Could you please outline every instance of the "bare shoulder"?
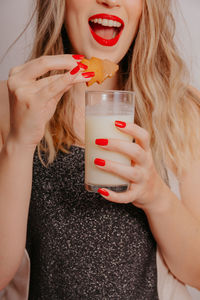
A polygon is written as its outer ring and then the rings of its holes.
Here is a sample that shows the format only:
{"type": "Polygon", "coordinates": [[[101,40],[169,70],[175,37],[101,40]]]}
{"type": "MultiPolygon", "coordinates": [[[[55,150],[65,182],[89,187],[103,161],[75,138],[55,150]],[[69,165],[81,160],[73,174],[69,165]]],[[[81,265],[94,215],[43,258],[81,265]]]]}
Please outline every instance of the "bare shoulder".
{"type": "Polygon", "coordinates": [[[7,81],[0,81],[0,146],[6,138],[9,131],[10,116],[9,107],[9,98],[8,94],[7,81]]]}

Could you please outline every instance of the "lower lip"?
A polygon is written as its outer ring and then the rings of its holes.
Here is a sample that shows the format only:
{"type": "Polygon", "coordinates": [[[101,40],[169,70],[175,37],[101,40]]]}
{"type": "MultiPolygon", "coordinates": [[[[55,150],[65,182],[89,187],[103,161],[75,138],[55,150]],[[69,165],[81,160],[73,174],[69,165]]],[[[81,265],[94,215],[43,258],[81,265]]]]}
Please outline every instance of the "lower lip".
{"type": "Polygon", "coordinates": [[[120,32],[115,38],[111,39],[107,40],[109,39],[105,39],[99,36],[94,32],[90,26],[89,25],[91,33],[93,37],[100,45],[105,46],[112,46],[116,45],[119,39],[122,32],[122,29],[120,32]]]}

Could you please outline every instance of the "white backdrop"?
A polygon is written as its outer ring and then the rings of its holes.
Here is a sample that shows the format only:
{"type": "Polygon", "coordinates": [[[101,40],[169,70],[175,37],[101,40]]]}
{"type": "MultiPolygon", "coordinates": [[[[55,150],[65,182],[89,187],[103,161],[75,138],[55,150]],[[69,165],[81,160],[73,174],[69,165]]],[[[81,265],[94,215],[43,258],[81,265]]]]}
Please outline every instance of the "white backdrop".
{"type": "MultiPolygon", "coordinates": [[[[177,43],[182,55],[186,62],[189,68],[191,76],[191,83],[199,89],[200,89],[200,0],[175,0],[181,8],[182,14],[176,12],[177,34],[177,43]]],[[[15,1],[11,0],[0,0],[0,60],[8,48],[16,38],[22,31],[29,20],[33,7],[33,0],[19,0],[15,1]]],[[[34,29],[34,22],[33,22],[26,32],[11,49],[0,64],[0,80],[6,79],[11,67],[21,64],[27,58],[31,48],[34,29]]],[[[193,289],[189,289],[194,300],[200,300],[200,293],[193,289]]]]}

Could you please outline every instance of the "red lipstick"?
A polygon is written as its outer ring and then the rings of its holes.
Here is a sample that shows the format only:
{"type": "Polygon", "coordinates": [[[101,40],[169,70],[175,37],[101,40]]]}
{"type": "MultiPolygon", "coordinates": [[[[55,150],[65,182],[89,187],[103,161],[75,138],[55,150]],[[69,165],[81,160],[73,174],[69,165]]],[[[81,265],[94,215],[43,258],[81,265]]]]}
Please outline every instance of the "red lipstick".
{"type": "Polygon", "coordinates": [[[98,14],[91,16],[88,21],[89,21],[89,25],[91,33],[93,37],[100,45],[107,46],[112,46],[116,45],[120,37],[124,27],[124,23],[123,20],[118,17],[114,15],[102,14],[98,14]],[[109,29],[114,28],[113,30],[117,31],[117,33],[115,37],[110,39],[104,38],[97,34],[95,31],[93,26],[99,26],[103,28],[101,29],[109,29]],[[122,25],[120,27],[112,26],[107,26],[93,23],[93,22],[91,21],[96,19],[100,19],[116,21],[122,25]]]}

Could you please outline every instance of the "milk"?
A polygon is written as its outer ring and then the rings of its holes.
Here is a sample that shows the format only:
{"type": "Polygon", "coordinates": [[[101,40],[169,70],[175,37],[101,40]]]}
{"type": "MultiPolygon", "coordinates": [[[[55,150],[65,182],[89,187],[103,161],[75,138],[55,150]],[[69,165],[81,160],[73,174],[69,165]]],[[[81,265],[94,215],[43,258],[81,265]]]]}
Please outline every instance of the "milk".
{"type": "Polygon", "coordinates": [[[128,186],[128,181],[119,176],[109,173],[98,168],[94,163],[95,158],[108,159],[126,165],[131,165],[131,159],[125,155],[119,153],[113,152],[106,150],[102,147],[95,144],[95,140],[99,138],[112,138],[124,140],[132,143],[133,137],[123,133],[118,129],[116,128],[115,123],[116,120],[133,123],[134,114],[133,116],[132,106],[131,109],[127,109],[125,113],[119,114],[114,114],[102,115],[98,112],[95,114],[90,112],[86,113],[85,130],[85,182],[87,190],[89,186],[97,186],[96,191],[100,187],[128,186]]]}

